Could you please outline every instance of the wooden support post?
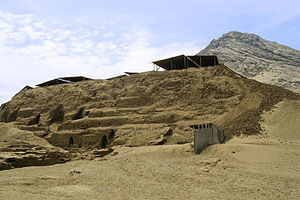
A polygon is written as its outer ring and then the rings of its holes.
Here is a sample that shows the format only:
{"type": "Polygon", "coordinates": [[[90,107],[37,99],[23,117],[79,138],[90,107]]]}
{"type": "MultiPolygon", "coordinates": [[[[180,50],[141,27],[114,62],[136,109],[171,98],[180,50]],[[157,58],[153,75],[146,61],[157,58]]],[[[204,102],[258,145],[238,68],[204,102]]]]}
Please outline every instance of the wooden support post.
{"type": "Polygon", "coordinates": [[[186,61],[186,57],[184,57],[184,64],[185,70],[187,68],[186,61]]]}
{"type": "Polygon", "coordinates": [[[200,68],[200,67],[197,62],[192,59],[191,58],[187,56],[188,57],[186,57],[188,61],[190,61],[198,67],[200,68]]]}
{"type": "Polygon", "coordinates": [[[189,61],[190,60],[186,59],[187,63],[187,69],[189,66],[189,61]]]}

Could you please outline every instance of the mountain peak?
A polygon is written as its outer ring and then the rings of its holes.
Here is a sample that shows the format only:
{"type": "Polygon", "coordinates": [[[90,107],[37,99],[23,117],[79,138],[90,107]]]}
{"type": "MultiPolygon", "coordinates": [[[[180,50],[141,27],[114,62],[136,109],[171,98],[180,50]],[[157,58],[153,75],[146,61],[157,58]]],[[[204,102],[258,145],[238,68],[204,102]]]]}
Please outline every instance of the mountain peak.
{"type": "Polygon", "coordinates": [[[298,93],[300,93],[300,83],[299,79],[300,75],[300,51],[291,48],[271,41],[266,40],[255,34],[249,33],[243,33],[235,31],[231,31],[224,34],[220,38],[212,40],[208,46],[198,53],[198,55],[208,55],[214,54],[221,58],[227,66],[247,77],[253,78],[257,80],[265,83],[279,85],[298,93]]]}

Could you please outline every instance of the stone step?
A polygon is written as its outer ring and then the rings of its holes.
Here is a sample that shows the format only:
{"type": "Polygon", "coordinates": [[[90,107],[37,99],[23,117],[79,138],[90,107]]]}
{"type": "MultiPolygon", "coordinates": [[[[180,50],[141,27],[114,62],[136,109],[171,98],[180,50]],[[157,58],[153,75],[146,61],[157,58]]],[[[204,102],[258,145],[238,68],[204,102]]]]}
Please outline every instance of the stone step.
{"type": "Polygon", "coordinates": [[[95,127],[101,127],[120,126],[126,124],[133,124],[142,123],[146,120],[143,120],[143,116],[137,115],[133,115],[129,116],[115,116],[109,117],[89,118],[85,118],[78,120],[70,121],[70,120],[65,122],[58,127],[58,131],[65,130],[86,129],[88,128],[95,127]]]}
{"type": "Polygon", "coordinates": [[[125,116],[125,115],[137,113],[140,108],[122,108],[108,107],[110,108],[97,109],[93,109],[89,110],[89,114],[88,117],[91,118],[107,117],[112,116],[125,116]]]}
{"type": "Polygon", "coordinates": [[[76,120],[69,120],[63,123],[58,127],[58,131],[67,130],[71,130],[80,129],[82,130],[94,127],[118,127],[129,124],[154,124],[159,123],[172,124],[177,122],[182,119],[186,117],[188,121],[194,117],[190,116],[183,112],[182,113],[178,112],[155,112],[151,114],[138,114],[134,113],[121,116],[117,115],[113,116],[97,117],[89,118],[87,117],[82,119],[76,120]]]}
{"type": "Polygon", "coordinates": [[[44,127],[31,126],[19,125],[18,128],[22,130],[30,131],[34,132],[39,131],[44,131],[48,130],[44,127]]]}

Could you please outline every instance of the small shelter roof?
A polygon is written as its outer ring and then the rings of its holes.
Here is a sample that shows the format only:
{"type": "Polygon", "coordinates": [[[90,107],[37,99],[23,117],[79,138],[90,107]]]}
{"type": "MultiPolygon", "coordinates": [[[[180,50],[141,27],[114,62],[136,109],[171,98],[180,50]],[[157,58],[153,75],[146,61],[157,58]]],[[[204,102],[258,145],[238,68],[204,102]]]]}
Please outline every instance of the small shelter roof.
{"type": "Polygon", "coordinates": [[[91,80],[93,79],[82,76],[75,76],[71,77],[64,77],[60,79],[67,80],[73,82],[77,82],[87,80],[91,80]]]}
{"type": "Polygon", "coordinates": [[[106,80],[112,80],[125,77],[128,75],[123,74],[125,75],[114,76],[116,77],[107,78],[106,80]]]}
{"type": "Polygon", "coordinates": [[[75,76],[73,77],[65,77],[53,79],[36,85],[36,86],[41,87],[49,86],[54,85],[68,83],[73,82],[77,82],[87,80],[92,80],[92,79],[82,76],[75,76]]]}
{"type": "Polygon", "coordinates": [[[138,72],[123,72],[126,74],[130,76],[131,75],[138,74],[138,72]]]}

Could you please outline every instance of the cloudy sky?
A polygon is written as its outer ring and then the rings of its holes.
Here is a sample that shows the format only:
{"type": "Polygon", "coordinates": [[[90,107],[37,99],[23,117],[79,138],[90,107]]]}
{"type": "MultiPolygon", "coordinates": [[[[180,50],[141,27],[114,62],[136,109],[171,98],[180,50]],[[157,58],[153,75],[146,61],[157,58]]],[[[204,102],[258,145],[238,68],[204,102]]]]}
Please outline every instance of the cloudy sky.
{"type": "Polygon", "coordinates": [[[179,54],[196,54],[209,43],[212,39],[220,37],[225,33],[233,30],[257,34],[266,39],[286,45],[299,50],[300,46],[300,0],[294,0],[179,0],[50,0],[0,0],[0,104],[5,102],[26,85],[33,86],[41,82],[58,77],[80,75],[100,79],[122,74],[125,71],[134,71],[138,72],[152,70],[151,61],[179,54]]]}

